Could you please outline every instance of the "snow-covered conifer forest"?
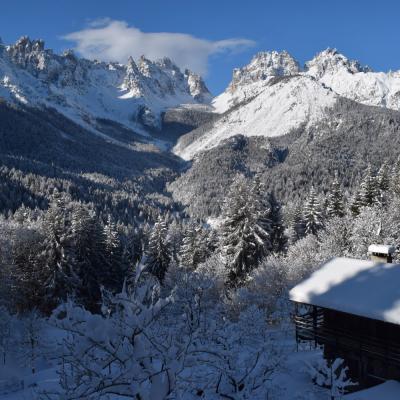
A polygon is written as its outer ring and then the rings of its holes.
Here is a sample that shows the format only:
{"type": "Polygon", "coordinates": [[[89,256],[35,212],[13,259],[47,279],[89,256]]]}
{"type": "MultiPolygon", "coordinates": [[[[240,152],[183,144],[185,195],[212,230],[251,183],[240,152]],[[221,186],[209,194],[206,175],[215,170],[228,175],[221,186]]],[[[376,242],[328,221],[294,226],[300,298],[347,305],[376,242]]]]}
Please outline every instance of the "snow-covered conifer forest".
{"type": "Polygon", "coordinates": [[[45,48],[43,42],[23,37],[15,45],[0,45],[0,399],[107,399],[170,400],[174,399],[295,400],[340,399],[353,384],[341,359],[326,362],[320,349],[296,343],[288,291],[331,257],[344,256],[366,259],[370,243],[400,244],[400,161],[398,157],[400,122],[399,73],[375,73],[329,48],[302,67],[286,52],[258,53],[248,66],[236,70],[227,91],[213,98],[200,77],[187,70],[183,72],[170,60],[130,59],[126,65],[85,60],[68,51],[60,56],[45,48]],[[358,93],[360,80],[365,90],[358,93]]]}

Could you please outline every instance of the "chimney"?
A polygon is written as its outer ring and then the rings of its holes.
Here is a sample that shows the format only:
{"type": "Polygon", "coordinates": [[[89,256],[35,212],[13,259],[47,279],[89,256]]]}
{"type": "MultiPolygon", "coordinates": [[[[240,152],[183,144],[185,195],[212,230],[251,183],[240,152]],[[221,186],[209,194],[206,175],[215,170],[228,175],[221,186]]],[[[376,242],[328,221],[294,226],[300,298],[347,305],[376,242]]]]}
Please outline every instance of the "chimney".
{"type": "Polygon", "coordinates": [[[381,245],[373,244],[368,247],[368,256],[369,254],[371,260],[375,262],[384,263],[392,263],[393,259],[393,255],[395,252],[395,247],[391,245],[381,245]]]}

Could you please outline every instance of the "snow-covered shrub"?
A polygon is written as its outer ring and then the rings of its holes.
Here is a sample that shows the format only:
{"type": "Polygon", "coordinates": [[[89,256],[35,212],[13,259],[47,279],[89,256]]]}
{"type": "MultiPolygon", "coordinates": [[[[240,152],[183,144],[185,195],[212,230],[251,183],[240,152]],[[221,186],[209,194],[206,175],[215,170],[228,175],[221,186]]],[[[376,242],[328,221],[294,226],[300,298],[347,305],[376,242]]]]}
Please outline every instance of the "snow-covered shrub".
{"type": "Polygon", "coordinates": [[[382,224],[383,211],[378,207],[363,207],[361,210],[359,215],[353,220],[351,232],[351,252],[353,257],[358,257],[363,259],[367,259],[368,246],[372,243],[381,243],[383,239],[382,224]]]}
{"type": "Polygon", "coordinates": [[[297,241],[296,243],[289,247],[285,260],[287,267],[287,274],[288,280],[292,285],[296,284],[303,279],[317,268],[323,260],[319,252],[319,247],[320,245],[316,236],[310,234],[304,238],[297,241]]]}
{"type": "Polygon", "coordinates": [[[180,313],[182,312],[182,307],[186,307],[194,301],[201,301],[202,312],[209,308],[214,309],[217,304],[221,304],[224,298],[226,288],[225,284],[228,272],[222,259],[219,254],[215,254],[202,263],[194,271],[182,265],[172,265],[166,275],[164,288],[165,287],[170,291],[174,290],[175,298],[172,308],[180,313]]]}
{"type": "Polygon", "coordinates": [[[170,304],[171,298],[155,299],[152,295],[153,288],[147,284],[139,285],[142,268],[139,267],[134,289],[128,290],[125,286],[121,293],[110,298],[111,302],[108,307],[102,307],[103,315],[94,314],[71,302],[62,305],[54,312],[51,322],[68,333],[62,344],[63,351],[60,357],[60,372],[62,393],[56,394],[66,399],[99,399],[106,398],[110,395],[118,395],[130,398],[136,398],[153,400],[164,399],[175,388],[176,374],[181,367],[184,345],[184,340],[178,341],[167,332],[153,328],[163,308],[170,304]]]}
{"type": "Polygon", "coordinates": [[[254,306],[242,312],[236,322],[231,321],[222,314],[209,315],[198,331],[188,350],[184,369],[179,376],[177,391],[179,398],[194,399],[199,397],[207,399],[218,399],[225,398],[238,400],[242,399],[263,400],[268,397],[269,392],[276,389],[271,381],[272,374],[278,369],[281,361],[280,346],[274,341],[265,319],[263,311],[254,306]]]}
{"type": "Polygon", "coordinates": [[[177,377],[176,397],[184,399],[201,398],[212,399],[228,398],[241,399],[264,399],[266,394],[272,387],[269,380],[280,363],[280,347],[272,340],[271,327],[267,325],[265,309],[244,303],[232,310],[238,299],[233,290],[227,295],[226,279],[227,271],[219,255],[215,254],[193,272],[182,267],[168,271],[165,282],[175,282],[177,286],[174,292],[175,301],[168,309],[168,315],[163,316],[163,325],[171,325],[171,312],[177,317],[184,314],[186,323],[179,328],[174,319],[173,326],[179,335],[190,337],[182,369],[177,377]]]}
{"type": "Polygon", "coordinates": [[[342,217],[334,217],[327,222],[325,228],[319,235],[319,240],[320,246],[319,251],[321,259],[327,260],[333,257],[341,257],[352,256],[351,252],[352,232],[352,218],[348,216],[342,217]]]}
{"type": "Polygon", "coordinates": [[[19,333],[18,338],[19,358],[22,365],[30,369],[33,374],[36,372],[38,362],[43,355],[44,349],[45,337],[44,320],[40,314],[35,310],[26,313],[18,318],[18,328],[19,333]]]}
{"type": "Polygon", "coordinates": [[[349,369],[344,364],[344,360],[339,358],[329,361],[323,358],[319,358],[312,363],[306,363],[306,371],[317,386],[329,389],[330,393],[332,399],[341,398],[348,388],[355,385],[347,375],[349,369]]]}
{"type": "Polygon", "coordinates": [[[269,315],[275,312],[278,304],[283,307],[282,300],[286,298],[287,284],[287,272],[285,260],[281,257],[272,255],[262,261],[258,268],[251,272],[245,286],[237,289],[234,294],[234,302],[242,307],[242,309],[252,305],[256,305],[261,308],[269,315]]]}

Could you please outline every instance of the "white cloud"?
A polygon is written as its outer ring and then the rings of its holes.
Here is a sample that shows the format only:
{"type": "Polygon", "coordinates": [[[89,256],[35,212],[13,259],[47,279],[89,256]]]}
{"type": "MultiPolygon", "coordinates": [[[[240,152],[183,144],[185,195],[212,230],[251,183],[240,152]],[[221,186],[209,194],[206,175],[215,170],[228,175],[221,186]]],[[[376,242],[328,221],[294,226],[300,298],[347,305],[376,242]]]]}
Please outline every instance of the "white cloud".
{"type": "Polygon", "coordinates": [[[64,39],[74,42],[76,51],[86,58],[125,63],[130,56],[137,60],[142,54],[150,59],[154,60],[167,56],[182,68],[188,68],[203,75],[207,72],[208,59],[210,55],[228,52],[236,52],[254,45],[253,41],[245,39],[236,38],[217,41],[211,41],[198,38],[188,34],[159,32],[155,33],[145,33],[123,21],[104,19],[91,22],[86,29],[65,35],[64,39]]]}

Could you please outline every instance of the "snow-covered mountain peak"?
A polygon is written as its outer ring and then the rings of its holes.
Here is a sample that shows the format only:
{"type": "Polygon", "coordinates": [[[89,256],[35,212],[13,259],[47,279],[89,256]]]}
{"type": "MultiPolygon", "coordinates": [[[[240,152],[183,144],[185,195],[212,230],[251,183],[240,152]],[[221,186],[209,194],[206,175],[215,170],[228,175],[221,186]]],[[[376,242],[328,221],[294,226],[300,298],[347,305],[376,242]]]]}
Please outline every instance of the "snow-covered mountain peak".
{"type": "Polygon", "coordinates": [[[212,97],[201,77],[188,70],[182,71],[167,57],[154,61],[154,62],[142,56],[136,64],[132,58],[129,59],[126,69],[127,73],[123,84],[130,90],[132,90],[140,96],[144,97],[150,94],[155,95],[161,98],[176,96],[183,98],[189,96],[197,102],[202,103],[210,102],[212,97]]]}
{"type": "Polygon", "coordinates": [[[274,76],[280,76],[293,75],[300,72],[300,67],[297,61],[286,51],[279,52],[275,51],[269,52],[260,52],[255,55],[249,64],[241,68],[234,69],[232,81],[229,86],[229,89],[233,92],[240,86],[247,85],[256,82],[265,80],[269,77],[274,76]]]}
{"type": "Polygon", "coordinates": [[[349,59],[335,49],[329,48],[317,54],[312,60],[306,63],[302,72],[297,61],[286,52],[262,52],[255,55],[249,64],[242,68],[235,69],[233,73],[233,79],[225,91],[214,99],[212,104],[216,112],[223,113],[241,103],[246,103],[265,90],[268,85],[277,77],[299,75],[313,78],[321,84],[332,89],[339,95],[364,104],[400,110],[400,71],[394,72],[373,72],[371,68],[361,65],[358,61],[349,59]]]}
{"type": "Polygon", "coordinates": [[[257,95],[242,104],[238,107],[227,111],[211,128],[201,135],[189,141],[184,137],[180,139],[174,148],[174,152],[181,157],[188,160],[192,159],[200,152],[213,148],[227,138],[237,135],[271,137],[284,135],[302,126],[307,127],[315,124],[326,115],[326,110],[333,107],[338,97],[333,91],[325,87],[312,77],[304,75],[294,75],[292,76],[277,77],[268,81],[263,90],[257,95]]]}
{"type": "Polygon", "coordinates": [[[25,36],[12,45],[0,47],[0,96],[14,102],[19,102],[36,107],[52,107],[78,122],[93,123],[99,118],[114,120],[140,132],[141,128],[159,129],[161,125],[161,114],[168,108],[190,103],[208,103],[211,99],[211,95],[201,77],[188,71],[182,72],[168,57],[154,62],[142,56],[136,63],[131,57],[126,65],[86,60],[78,57],[71,51],[67,51],[60,55],[46,48],[43,40],[33,40],[25,36]]]}
{"type": "Polygon", "coordinates": [[[350,60],[342,54],[337,51],[337,49],[327,48],[327,49],[319,53],[311,60],[306,63],[305,68],[308,74],[313,76],[318,79],[322,77],[326,74],[334,74],[339,72],[343,70],[347,72],[352,74],[360,72],[372,72],[368,66],[362,66],[358,61],[354,60],[350,60]]]}
{"type": "Polygon", "coordinates": [[[212,96],[205,84],[201,76],[187,69],[186,68],[184,75],[189,87],[189,91],[192,97],[200,103],[208,103],[212,101],[212,96]]]}
{"type": "Polygon", "coordinates": [[[8,55],[13,62],[17,65],[23,68],[28,69],[32,72],[37,71],[44,70],[48,61],[50,57],[49,51],[45,52],[44,49],[44,41],[39,39],[40,40],[31,40],[28,36],[24,36],[17,40],[15,44],[11,45],[6,48],[8,55]]]}
{"type": "Polygon", "coordinates": [[[214,108],[218,113],[223,113],[237,104],[250,99],[257,95],[264,90],[270,80],[277,77],[290,76],[296,75],[300,73],[301,69],[298,62],[286,51],[278,52],[274,50],[269,52],[259,52],[253,57],[249,64],[241,68],[237,68],[233,70],[233,75],[232,80],[225,92],[218,96],[213,101],[214,108]]]}
{"type": "Polygon", "coordinates": [[[320,82],[342,96],[364,104],[383,107],[400,110],[400,72],[373,72],[368,66],[361,66],[358,61],[350,60],[335,49],[327,49],[319,54],[306,64],[306,70],[305,74],[315,77],[320,82]]]}

